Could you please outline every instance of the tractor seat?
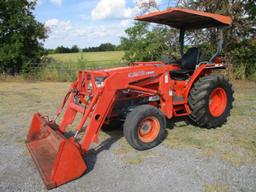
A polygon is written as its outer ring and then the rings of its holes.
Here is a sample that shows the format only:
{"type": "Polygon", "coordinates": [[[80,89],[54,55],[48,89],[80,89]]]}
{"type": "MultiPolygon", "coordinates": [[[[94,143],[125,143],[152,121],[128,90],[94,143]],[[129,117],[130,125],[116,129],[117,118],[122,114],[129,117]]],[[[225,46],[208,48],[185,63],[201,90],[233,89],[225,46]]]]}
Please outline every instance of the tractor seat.
{"type": "Polygon", "coordinates": [[[199,62],[200,56],[201,56],[201,52],[199,48],[192,47],[194,48],[190,48],[182,57],[181,62],[181,70],[175,70],[170,72],[171,78],[171,79],[178,80],[186,80],[194,71],[196,66],[199,62]]]}
{"type": "Polygon", "coordinates": [[[194,71],[195,70],[186,69],[183,69],[179,70],[175,70],[170,72],[171,76],[172,79],[179,80],[186,80],[194,71]]]}

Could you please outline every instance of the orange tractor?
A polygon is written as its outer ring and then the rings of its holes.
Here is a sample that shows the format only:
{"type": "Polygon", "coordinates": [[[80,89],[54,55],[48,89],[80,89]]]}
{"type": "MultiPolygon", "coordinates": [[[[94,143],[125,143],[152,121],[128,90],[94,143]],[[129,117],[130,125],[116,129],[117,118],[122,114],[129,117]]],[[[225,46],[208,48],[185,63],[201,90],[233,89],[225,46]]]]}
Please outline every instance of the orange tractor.
{"type": "Polygon", "coordinates": [[[136,18],[137,20],[162,24],[180,29],[180,45],[181,61],[176,63],[150,62],[134,62],[125,67],[95,70],[82,70],[78,72],[77,80],[71,84],[70,88],[56,114],[57,118],[66,104],[64,115],[59,124],[38,113],[34,114],[26,140],[26,144],[47,188],[51,189],[75,179],[84,174],[87,168],[84,158],[93,142],[98,142],[98,133],[102,127],[110,126],[125,119],[123,126],[124,135],[128,143],[137,150],[146,150],[154,147],[161,143],[165,135],[166,119],[182,116],[188,116],[197,126],[208,128],[214,128],[222,125],[226,122],[232,108],[233,98],[232,86],[224,75],[212,73],[217,70],[226,68],[220,57],[223,39],[222,28],[232,24],[231,17],[179,8],[172,8],[165,11],[148,14],[136,18]],[[183,53],[184,41],[184,35],[187,30],[204,28],[217,27],[219,35],[217,42],[217,51],[209,61],[200,61],[201,49],[194,47],[183,53]],[[66,131],[76,118],[77,114],[81,114],[81,120],[73,135],[67,136],[66,131]]]}

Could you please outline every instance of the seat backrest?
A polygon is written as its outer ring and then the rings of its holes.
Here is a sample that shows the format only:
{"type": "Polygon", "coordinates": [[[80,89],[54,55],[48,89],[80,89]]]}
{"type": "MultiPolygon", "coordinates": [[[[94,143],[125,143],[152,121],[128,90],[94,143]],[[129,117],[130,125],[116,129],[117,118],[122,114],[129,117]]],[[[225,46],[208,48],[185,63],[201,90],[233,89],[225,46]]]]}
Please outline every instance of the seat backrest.
{"type": "Polygon", "coordinates": [[[183,69],[187,69],[194,70],[196,66],[199,62],[200,57],[201,53],[200,49],[195,47],[191,48],[182,56],[182,58],[181,65],[183,69]]]}

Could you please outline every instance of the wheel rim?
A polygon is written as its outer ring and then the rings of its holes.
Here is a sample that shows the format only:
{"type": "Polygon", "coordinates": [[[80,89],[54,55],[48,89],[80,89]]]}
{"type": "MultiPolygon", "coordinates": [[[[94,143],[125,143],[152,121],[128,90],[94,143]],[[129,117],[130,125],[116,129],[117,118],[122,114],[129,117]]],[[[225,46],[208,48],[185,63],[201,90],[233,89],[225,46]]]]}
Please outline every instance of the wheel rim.
{"type": "Polygon", "coordinates": [[[160,124],[158,119],[154,117],[147,117],[141,122],[139,126],[138,133],[139,139],[143,142],[148,143],[154,141],[157,137],[160,131],[160,124]]]}
{"type": "Polygon", "coordinates": [[[222,88],[217,88],[213,90],[210,96],[209,106],[209,110],[212,116],[217,117],[221,116],[224,112],[226,108],[227,104],[227,96],[226,91],[222,88]]]}

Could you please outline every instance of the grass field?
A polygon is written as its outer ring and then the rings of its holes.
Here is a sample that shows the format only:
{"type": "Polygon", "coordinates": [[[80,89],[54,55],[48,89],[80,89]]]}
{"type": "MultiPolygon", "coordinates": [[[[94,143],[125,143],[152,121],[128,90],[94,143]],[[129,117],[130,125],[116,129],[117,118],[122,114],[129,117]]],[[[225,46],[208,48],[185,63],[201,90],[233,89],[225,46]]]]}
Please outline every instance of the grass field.
{"type": "Polygon", "coordinates": [[[47,81],[62,82],[71,81],[75,80],[77,72],[80,70],[91,69],[109,68],[127,65],[126,61],[122,60],[124,53],[123,51],[111,51],[107,52],[74,53],[54,54],[50,54],[44,57],[44,61],[42,67],[32,67],[32,71],[22,73],[17,76],[12,76],[0,74],[0,81],[17,81],[26,80],[47,81]]]}
{"type": "Polygon", "coordinates": [[[110,52],[101,52],[79,53],[56,54],[52,54],[47,56],[50,60],[46,67],[35,72],[35,74],[32,74],[32,78],[35,77],[40,80],[55,81],[72,81],[75,79],[77,71],[85,69],[92,69],[107,68],[120,66],[126,64],[122,59],[124,52],[122,51],[114,51],[110,52]]]}
{"type": "Polygon", "coordinates": [[[11,81],[27,80],[46,81],[64,82],[69,81],[74,81],[79,70],[83,70],[87,69],[91,70],[95,69],[108,68],[122,66],[127,65],[126,61],[122,60],[124,53],[123,51],[110,51],[106,52],[74,53],[50,54],[44,57],[44,61],[42,67],[36,67],[28,73],[24,73],[16,77],[8,76],[0,76],[0,80],[11,81]]]}
{"type": "Polygon", "coordinates": [[[101,62],[102,61],[111,61],[116,62],[121,60],[124,54],[124,52],[122,51],[111,51],[107,52],[87,52],[75,53],[57,54],[51,54],[47,56],[54,59],[57,61],[67,63],[67,62],[74,63],[78,61],[79,60],[83,59],[83,60],[96,62],[97,61],[101,62]]]}

